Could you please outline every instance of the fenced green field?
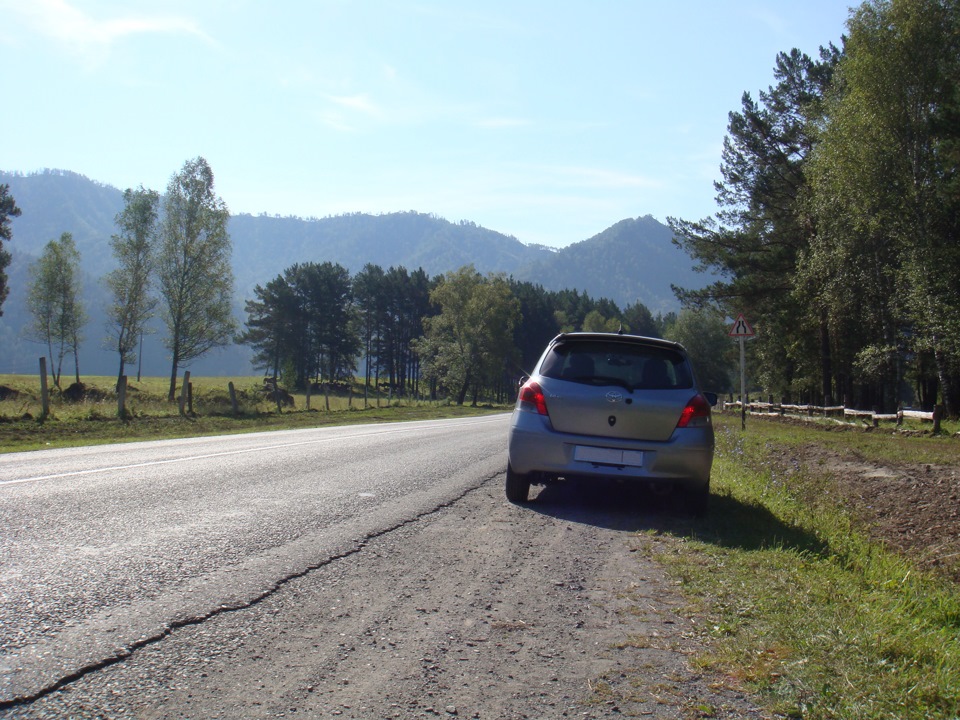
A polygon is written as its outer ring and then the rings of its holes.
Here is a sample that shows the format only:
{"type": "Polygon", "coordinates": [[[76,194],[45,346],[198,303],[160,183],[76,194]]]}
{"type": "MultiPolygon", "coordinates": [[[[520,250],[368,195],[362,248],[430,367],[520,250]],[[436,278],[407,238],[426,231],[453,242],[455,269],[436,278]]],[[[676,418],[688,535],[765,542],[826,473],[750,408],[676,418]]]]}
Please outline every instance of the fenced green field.
{"type": "MultiPolygon", "coordinates": [[[[340,387],[328,395],[322,389],[314,391],[308,399],[305,392],[289,393],[290,405],[269,396],[261,377],[196,377],[190,379],[192,400],[182,415],[179,402],[168,403],[169,379],[153,377],[128,382],[124,419],[120,416],[115,377],[81,377],[86,392],[81,400],[69,400],[57,388],[50,387],[49,414],[43,419],[39,377],[23,375],[0,375],[0,452],[112,442],[316,426],[320,425],[395,421],[464,416],[510,410],[501,406],[457,406],[448,402],[395,396],[368,387],[365,398],[362,382],[349,387],[340,387]],[[232,382],[238,407],[236,414],[228,389],[232,382]]],[[[177,399],[183,388],[178,384],[177,399]]],[[[66,378],[61,384],[67,390],[66,378]]]]}

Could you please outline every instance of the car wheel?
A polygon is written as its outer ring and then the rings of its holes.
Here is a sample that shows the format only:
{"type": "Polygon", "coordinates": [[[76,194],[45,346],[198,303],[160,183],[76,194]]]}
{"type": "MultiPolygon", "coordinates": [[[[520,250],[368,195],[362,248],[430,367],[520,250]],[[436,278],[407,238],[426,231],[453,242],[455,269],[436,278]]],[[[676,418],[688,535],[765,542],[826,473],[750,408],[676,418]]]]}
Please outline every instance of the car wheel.
{"type": "Polygon", "coordinates": [[[686,506],[691,515],[700,518],[704,517],[707,513],[709,502],[710,493],[709,482],[700,487],[688,490],[686,497],[686,506]]]}
{"type": "Polygon", "coordinates": [[[513,503],[524,503],[528,501],[531,482],[528,474],[524,474],[516,473],[508,463],[506,474],[505,490],[507,499],[513,503]]]}

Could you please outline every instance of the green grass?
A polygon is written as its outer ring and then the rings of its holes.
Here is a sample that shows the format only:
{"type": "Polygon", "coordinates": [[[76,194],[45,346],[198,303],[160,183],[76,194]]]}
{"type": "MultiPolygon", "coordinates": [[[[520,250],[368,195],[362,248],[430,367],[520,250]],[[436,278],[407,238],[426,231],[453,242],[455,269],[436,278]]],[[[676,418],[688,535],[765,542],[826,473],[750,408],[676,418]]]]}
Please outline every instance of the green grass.
{"type": "MultiPolygon", "coordinates": [[[[884,422],[878,428],[858,427],[854,424],[839,424],[830,420],[820,420],[808,423],[789,423],[781,421],[771,421],[755,417],[747,417],[747,435],[775,439],[779,443],[793,448],[812,442],[831,450],[852,453],[856,456],[881,462],[952,464],[958,460],[956,436],[960,431],[960,422],[944,420],[939,436],[932,436],[932,423],[912,420],[906,420],[900,432],[892,422],[884,422]]],[[[739,430],[739,415],[736,421],[730,420],[731,426],[739,430]]],[[[729,419],[732,415],[719,415],[729,419]]]]}
{"type": "Polygon", "coordinates": [[[904,451],[910,461],[958,463],[960,444],[956,439],[906,438],[859,432],[832,433],[769,421],[750,421],[744,434],[737,418],[717,416],[718,444],[713,476],[714,502],[709,518],[699,523],[653,530],[641,536],[648,552],[665,565],[690,600],[689,614],[700,622],[710,650],[697,659],[702,666],[724,674],[758,692],[771,711],[787,717],[855,719],[960,718],[960,592],[953,582],[922,572],[908,560],[874,543],[832,494],[830,480],[812,468],[786,461],[783,449],[820,443],[876,460],[904,451]]]}
{"type": "Polygon", "coordinates": [[[82,377],[84,384],[92,390],[91,397],[81,402],[66,402],[55,389],[51,391],[50,414],[43,422],[38,377],[0,374],[0,385],[17,390],[19,397],[0,401],[0,452],[7,452],[105,443],[336,425],[470,416],[510,409],[487,405],[473,407],[409,398],[391,398],[382,393],[379,399],[371,392],[365,407],[361,384],[351,393],[331,395],[328,406],[323,393],[312,394],[308,411],[305,393],[293,393],[294,405],[278,412],[276,403],[263,398],[261,379],[252,377],[230,378],[193,378],[193,413],[181,417],[178,404],[166,402],[169,379],[145,378],[140,382],[131,382],[128,390],[125,421],[119,419],[114,377],[82,377]],[[234,415],[227,386],[232,380],[237,395],[239,413],[234,415]]]}

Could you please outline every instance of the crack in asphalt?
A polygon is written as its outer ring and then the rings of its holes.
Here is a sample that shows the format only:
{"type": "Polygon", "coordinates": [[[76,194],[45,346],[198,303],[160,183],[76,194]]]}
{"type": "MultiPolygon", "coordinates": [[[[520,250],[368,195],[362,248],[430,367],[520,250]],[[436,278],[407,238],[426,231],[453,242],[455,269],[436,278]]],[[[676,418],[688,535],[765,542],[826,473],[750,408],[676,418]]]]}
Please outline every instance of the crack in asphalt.
{"type": "Polygon", "coordinates": [[[170,622],[159,632],[151,636],[142,638],[121,648],[112,656],[91,662],[35,691],[28,694],[14,697],[8,700],[0,699],[0,711],[11,709],[28,705],[90,675],[127,660],[139,650],[159,643],[181,628],[198,626],[214,618],[230,613],[243,611],[251,608],[274,595],[291,582],[305,577],[313,572],[362,552],[369,542],[419,522],[428,517],[451,507],[469,495],[503,474],[499,472],[482,479],[478,484],[468,487],[456,496],[427,510],[384,529],[368,533],[358,540],[354,547],[277,580],[261,594],[233,605],[222,605],[204,614],[170,622]]]}

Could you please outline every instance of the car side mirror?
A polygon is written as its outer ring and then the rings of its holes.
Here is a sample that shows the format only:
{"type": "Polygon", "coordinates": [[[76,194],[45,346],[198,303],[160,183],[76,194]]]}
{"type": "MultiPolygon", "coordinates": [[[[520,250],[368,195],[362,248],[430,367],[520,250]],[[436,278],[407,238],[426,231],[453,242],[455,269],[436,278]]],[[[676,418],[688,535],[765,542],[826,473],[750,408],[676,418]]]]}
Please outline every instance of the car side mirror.
{"type": "Polygon", "coordinates": [[[718,394],[711,392],[704,392],[703,395],[711,406],[716,406],[718,402],[718,394]]]}

